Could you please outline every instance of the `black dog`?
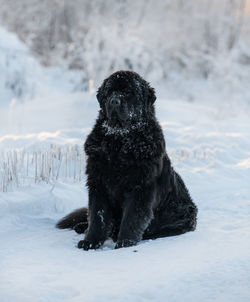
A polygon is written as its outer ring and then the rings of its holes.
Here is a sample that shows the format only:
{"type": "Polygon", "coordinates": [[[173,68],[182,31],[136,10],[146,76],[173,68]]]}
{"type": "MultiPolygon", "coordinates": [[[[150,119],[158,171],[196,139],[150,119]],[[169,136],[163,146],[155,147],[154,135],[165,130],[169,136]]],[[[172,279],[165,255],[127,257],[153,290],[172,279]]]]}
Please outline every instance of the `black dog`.
{"type": "Polygon", "coordinates": [[[142,239],[146,239],[176,235],[195,230],[196,224],[197,210],[182,179],[173,169],[165,149],[164,137],[160,126],[155,116],[154,104],[156,97],[153,88],[135,72],[127,71],[120,71],[113,74],[103,82],[98,91],[97,98],[101,107],[95,126],[85,142],[85,151],[88,157],[86,171],[88,178],[87,184],[89,191],[89,208],[76,210],[58,222],[57,227],[62,228],[73,228],[79,233],[83,233],[87,229],[85,239],[79,242],[78,247],[86,250],[99,248],[109,236],[116,242],[116,248],[126,247],[134,245],[142,239]]]}

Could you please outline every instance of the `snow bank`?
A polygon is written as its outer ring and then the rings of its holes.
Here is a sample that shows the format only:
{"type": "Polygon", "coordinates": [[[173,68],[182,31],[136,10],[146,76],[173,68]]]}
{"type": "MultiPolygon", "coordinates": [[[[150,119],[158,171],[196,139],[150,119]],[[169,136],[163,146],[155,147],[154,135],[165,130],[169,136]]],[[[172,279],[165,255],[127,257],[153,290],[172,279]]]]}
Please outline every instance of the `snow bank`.
{"type": "Polygon", "coordinates": [[[61,68],[44,68],[35,60],[27,46],[18,39],[15,35],[8,32],[0,26],[0,66],[1,70],[0,79],[0,90],[1,104],[5,103],[9,104],[12,99],[16,99],[19,101],[23,101],[33,99],[38,96],[41,97],[51,95],[59,91],[62,93],[73,89],[77,87],[80,76],[78,72],[69,72],[68,70],[61,68]]]}
{"type": "Polygon", "coordinates": [[[217,119],[221,112],[208,104],[202,105],[180,101],[171,101],[167,99],[159,99],[157,106],[158,115],[164,129],[168,149],[176,169],[181,173],[199,209],[198,227],[196,231],[185,235],[142,242],[135,247],[118,250],[113,250],[113,242],[107,241],[101,250],[84,252],[75,247],[81,236],[67,230],[63,231],[55,229],[57,219],[72,210],[87,204],[87,194],[84,182],[74,183],[58,181],[51,192],[52,185],[42,183],[18,189],[12,192],[0,194],[0,230],[2,246],[0,253],[1,265],[0,273],[1,279],[0,287],[1,301],[69,301],[184,301],[232,301],[248,302],[250,295],[249,285],[250,281],[249,232],[250,228],[249,169],[250,126],[244,114],[235,116],[222,114],[223,118],[217,119]]]}

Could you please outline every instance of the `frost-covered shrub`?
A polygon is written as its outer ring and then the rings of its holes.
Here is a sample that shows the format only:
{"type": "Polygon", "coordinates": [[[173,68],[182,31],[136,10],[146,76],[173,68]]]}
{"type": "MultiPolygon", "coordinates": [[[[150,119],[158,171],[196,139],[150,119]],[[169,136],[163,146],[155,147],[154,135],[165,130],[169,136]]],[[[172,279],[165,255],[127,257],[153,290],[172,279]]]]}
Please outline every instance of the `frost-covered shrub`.
{"type": "Polygon", "coordinates": [[[48,148],[44,149],[37,149],[35,145],[33,149],[9,150],[1,151],[0,156],[0,191],[6,192],[16,187],[28,185],[36,183],[44,182],[51,185],[51,189],[53,189],[57,181],[64,180],[74,182],[80,182],[83,177],[85,168],[83,151],[81,147],[77,145],[67,146],[52,145],[48,148]]]}

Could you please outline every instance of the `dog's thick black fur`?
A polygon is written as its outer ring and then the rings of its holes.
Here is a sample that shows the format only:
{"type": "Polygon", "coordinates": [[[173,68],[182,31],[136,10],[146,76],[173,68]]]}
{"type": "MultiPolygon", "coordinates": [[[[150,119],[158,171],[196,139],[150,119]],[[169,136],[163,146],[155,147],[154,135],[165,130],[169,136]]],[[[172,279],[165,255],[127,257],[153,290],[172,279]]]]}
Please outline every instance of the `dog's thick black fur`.
{"type": "Polygon", "coordinates": [[[116,242],[116,248],[126,247],[134,245],[141,240],[182,234],[186,232],[195,230],[196,224],[197,210],[182,179],[174,170],[165,149],[165,140],[160,126],[155,116],[154,104],[156,97],[153,88],[135,72],[127,71],[119,71],[107,78],[99,89],[97,96],[100,106],[99,116],[93,129],[85,143],[85,151],[88,157],[86,171],[88,178],[87,184],[89,192],[89,209],[79,209],[65,217],[56,225],[60,228],[72,228],[79,233],[86,231],[85,239],[79,242],[78,247],[86,250],[99,248],[109,236],[116,242]]]}

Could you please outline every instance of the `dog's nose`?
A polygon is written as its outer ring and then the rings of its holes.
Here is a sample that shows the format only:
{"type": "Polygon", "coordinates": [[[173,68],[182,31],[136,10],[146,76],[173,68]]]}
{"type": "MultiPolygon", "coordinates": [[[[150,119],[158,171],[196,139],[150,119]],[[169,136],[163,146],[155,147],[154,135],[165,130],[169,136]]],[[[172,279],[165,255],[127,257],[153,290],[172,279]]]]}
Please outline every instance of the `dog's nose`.
{"type": "Polygon", "coordinates": [[[113,97],[112,99],[111,97],[110,104],[113,108],[115,108],[119,107],[121,102],[119,98],[115,97],[113,97]]]}

